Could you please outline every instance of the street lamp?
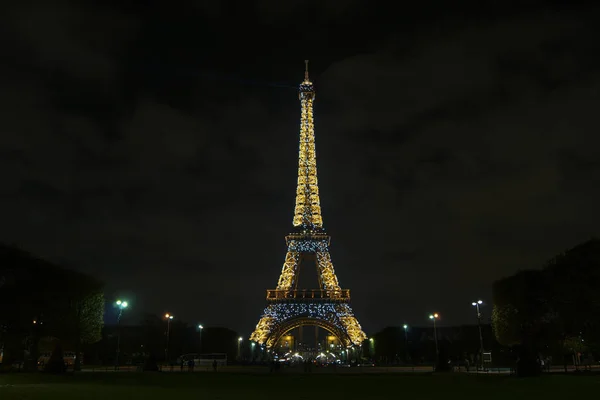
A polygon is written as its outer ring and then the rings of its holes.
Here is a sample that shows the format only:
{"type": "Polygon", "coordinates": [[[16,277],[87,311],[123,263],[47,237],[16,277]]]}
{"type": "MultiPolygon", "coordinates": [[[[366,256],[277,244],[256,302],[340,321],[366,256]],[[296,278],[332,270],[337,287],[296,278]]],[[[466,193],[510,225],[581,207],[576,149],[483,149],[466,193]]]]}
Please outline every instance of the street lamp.
{"type": "Polygon", "coordinates": [[[432,314],[428,317],[433,321],[434,331],[434,335],[436,354],[436,358],[439,358],[439,352],[437,334],[436,321],[439,317],[439,314],[437,313],[433,313],[435,314],[432,314]]]}
{"type": "Polygon", "coordinates": [[[119,310],[117,323],[117,343],[115,363],[115,370],[117,370],[119,365],[120,345],[121,333],[120,322],[122,315],[123,311],[128,307],[128,302],[126,301],[117,300],[115,303],[119,310]]]}
{"type": "Polygon", "coordinates": [[[405,346],[406,358],[406,362],[408,362],[409,357],[408,340],[407,336],[408,326],[409,325],[405,324],[403,325],[405,340],[405,346]]]}
{"type": "Polygon", "coordinates": [[[198,325],[199,333],[199,351],[201,354],[202,350],[202,331],[204,328],[202,324],[200,324],[198,325]]]}
{"type": "Polygon", "coordinates": [[[481,300],[477,300],[476,302],[472,302],[472,307],[473,305],[476,309],[478,325],[479,334],[480,346],[480,357],[481,369],[483,369],[483,356],[484,350],[482,333],[481,320],[481,316],[480,307],[483,303],[483,301],[481,300]]]}
{"type": "Polygon", "coordinates": [[[167,321],[167,336],[166,340],[165,357],[165,362],[168,363],[169,342],[170,338],[170,323],[174,316],[168,313],[165,314],[165,318],[167,321]]]}
{"type": "Polygon", "coordinates": [[[240,337],[238,339],[238,359],[242,360],[241,359],[241,344],[243,340],[243,339],[244,338],[240,337]]]}

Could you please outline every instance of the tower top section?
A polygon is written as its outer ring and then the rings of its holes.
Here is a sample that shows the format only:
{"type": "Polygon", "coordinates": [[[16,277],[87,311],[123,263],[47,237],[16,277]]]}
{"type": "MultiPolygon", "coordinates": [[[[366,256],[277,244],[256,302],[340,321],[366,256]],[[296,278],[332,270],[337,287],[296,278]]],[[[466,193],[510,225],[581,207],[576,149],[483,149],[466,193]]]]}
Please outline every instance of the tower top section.
{"type": "Polygon", "coordinates": [[[321,213],[317,174],[313,112],[313,103],[315,96],[313,85],[308,76],[308,60],[305,60],[305,73],[304,80],[299,87],[299,96],[301,103],[301,109],[299,155],[298,173],[296,198],[293,223],[294,227],[313,232],[322,230],[323,223],[321,213]]]}
{"type": "Polygon", "coordinates": [[[314,88],[312,83],[309,78],[308,68],[308,64],[309,60],[305,60],[305,69],[304,78],[303,82],[299,85],[299,96],[300,100],[309,98],[314,99],[315,95],[314,88]]]}

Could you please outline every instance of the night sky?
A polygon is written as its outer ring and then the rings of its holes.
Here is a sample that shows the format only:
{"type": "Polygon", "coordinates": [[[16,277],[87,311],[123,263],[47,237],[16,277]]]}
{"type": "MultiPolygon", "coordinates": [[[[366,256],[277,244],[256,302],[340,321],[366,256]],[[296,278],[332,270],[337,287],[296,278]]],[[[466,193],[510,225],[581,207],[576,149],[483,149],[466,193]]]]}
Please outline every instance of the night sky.
{"type": "Polygon", "coordinates": [[[442,324],[474,323],[473,299],[490,300],[492,281],[525,268],[537,268],[554,255],[599,233],[600,175],[598,121],[600,74],[598,8],[539,1],[420,1],[418,6],[368,1],[328,1],[249,1],[238,7],[229,1],[104,1],[100,3],[39,0],[1,5],[0,122],[0,241],[19,246],[39,256],[93,274],[107,283],[107,298],[125,297],[131,300],[130,322],[146,312],[172,314],[187,321],[228,327],[250,335],[265,305],[265,290],[276,286],[286,250],[284,236],[291,230],[296,182],[300,107],[297,92],[307,58],[316,91],[315,116],[319,181],[325,230],[332,235],[331,254],[342,287],[351,289],[355,313],[367,332],[406,322],[425,326],[429,312],[439,311],[442,324]]]}

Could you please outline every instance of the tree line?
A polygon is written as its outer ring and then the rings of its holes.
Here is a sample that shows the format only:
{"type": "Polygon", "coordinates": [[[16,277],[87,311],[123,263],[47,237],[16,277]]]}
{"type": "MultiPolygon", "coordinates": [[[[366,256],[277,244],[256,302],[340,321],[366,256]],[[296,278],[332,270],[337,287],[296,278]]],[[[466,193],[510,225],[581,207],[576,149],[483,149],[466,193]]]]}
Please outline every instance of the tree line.
{"type": "MultiPolygon", "coordinates": [[[[37,371],[41,352],[53,354],[43,368],[52,372],[61,372],[64,368],[63,351],[75,352],[74,369],[80,370],[82,358],[86,364],[114,365],[116,361],[117,337],[121,335],[120,345],[122,358],[118,363],[139,364],[150,360],[168,362],[185,353],[227,353],[229,360],[235,360],[238,352],[238,334],[226,328],[216,327],[203,327],[202,331],[195,325],[179,320],[171,321],[169,361],[164,359],[166,342],[166,322],[162,316],[148,314],[136,325],[104,326],[104,312],[107,305],[103,283],[90,276],[41,259],[17,248],[0,244],[0,351],[2,355],[0,370],[10,369],[17,364],[26,370],[37,371]]],[[[242,351],[247,347],[245,342],[242,351]]]]}
{"type": "Polygon", "coordinates": [[[106,325],[102,331],[102,339],[96,343],[85,346],[85,355],[84,360],[86,364],[101,365],[115,365],[117,338],[120,333],[120,364],[137,365],[143,364],[150,358],[159,363],[176,363],[179,356],[192,353],[225,353],[229,363],[237,358],[238,341],[239,333],[223,327],[214,327],[206,326],[200,330],[197,325],[180,320],[173,320],[170,325],[169,360],[165,360],[166,334],[167,327],[165,319],[157,315],[148,314],[144,316],[139,324],[131,325],[124,324],[118,325],[106,325]]]}
{"type": "Polygon", "coordinates": [[[600,349],[600,240],[592,239],[552,258],[540,270],[525,270],[495,282],[493,286],[493,302],[492,323],[495,335],[499,343],[514,348],[516,353],[517,371],[522,375],[533,375],[539,370],[537,358],[552,355],[555,364],[577,364],[582,355],[598,355],[600,349]]]}
{"type": "MultiPolygon", "coordinates": [[[[104,305],[103,284],[94,278],[40,259],[15,247],[0,245],[0,342],[3,348],[2,368],[9,368],[16,362],[22,362],[25,369],[37,370],[40,343],[50,342],[54,349],[68,346],[77,354],[81,353],[82,345],[100,340],[103,323],[104,305]]],[[[57,367],[61,369],[62,365],[49,363],[48,368],[57,367]]],[[[75,357],[75,368],[79,367],[80,357],[75,357]]]]}

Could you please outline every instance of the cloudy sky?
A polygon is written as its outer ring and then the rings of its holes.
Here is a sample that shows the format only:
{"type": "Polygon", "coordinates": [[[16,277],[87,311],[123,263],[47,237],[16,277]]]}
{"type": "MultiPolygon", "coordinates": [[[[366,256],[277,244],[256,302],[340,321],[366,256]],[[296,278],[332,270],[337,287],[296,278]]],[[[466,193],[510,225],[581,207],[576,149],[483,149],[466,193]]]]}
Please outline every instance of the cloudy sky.
{"type": "Polygon", "coordinates": [[[191,322],[227,326],[249,335],[263,310],[265,289],[275,287],[286,251],[284,237],[291,228],[296,178],[299,117],[297,86],[303,78],[303,60],[308,58],[317,93],[315,113],[320,189],[325,228],[332,236],[331,254],[341,285],[353,291],[353,308],[366,331],[372,332],[390,324],[426,324],[428,312],[439,311],[445,324],[470,323],[475,318],[470,302],[477,297],[490,300],[492,281],[524,268],[538,268],[550,257],[599,233],[600,155],[596,114],[599,104],[600,73],[598,8],[544,1],[426,1],[392,10],[377,2],[349,1],[341,9],[338,1],[254,1],[237,7],[226,1],[180,1],[172,3],[131,1],[77,2],[40,0],[1,5],[0,122],[0,241],[15,244],[35,254],[98,276],[107,283],[108,295],[131,298],[132,314],[169,312],[191,322]]]}

